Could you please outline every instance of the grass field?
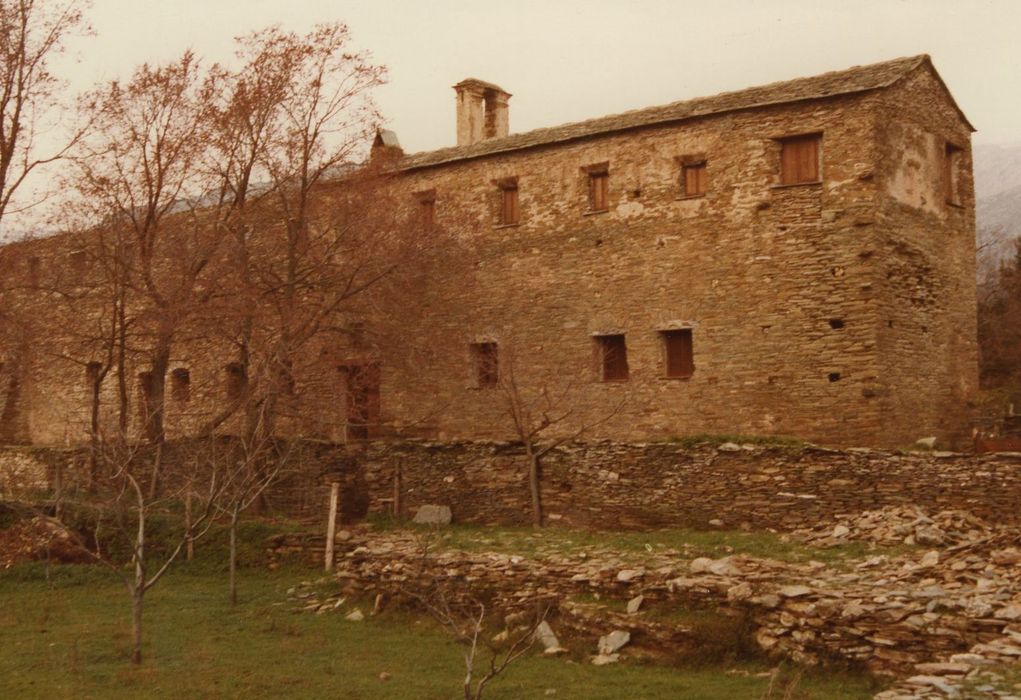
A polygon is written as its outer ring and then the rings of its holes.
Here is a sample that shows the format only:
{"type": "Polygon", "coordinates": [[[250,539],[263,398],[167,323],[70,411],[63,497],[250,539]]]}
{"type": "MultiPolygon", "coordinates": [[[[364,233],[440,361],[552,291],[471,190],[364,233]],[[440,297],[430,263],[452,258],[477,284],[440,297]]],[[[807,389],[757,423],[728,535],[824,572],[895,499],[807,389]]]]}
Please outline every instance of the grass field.
{"type": "MultiPolygon", "coordinates": [[[[438,533],[437,546],[468,551],[493,551],[529,556],[551,553],[570,554],[593,548],[613,550],[625,559],[632,555],[643,557],[649,554],[678,554],[685,557],[707,556],[716,558],[734,554],[741,554],[790,562],[819,561],[839,567],[845,562],[863,557],[879,551],[890,556],[914,549],[908,546],[888,547],[877,550],[864,542],[849,541],[838,546],[823,548],[809,546],[788,536],[767,532],[748,532],[732,530],[698,530],[687,528],[674,528],[645,531],[591,531],[553,527],[543,529],[504,527],[497,528],[465,524],[454,524],[443,528],[438,533]]],[[[394,529],[435,533],[434,528],[380,518],[372,522],[380,530],[394,529]]]]}
{"type": "MultiPolygon", "coordinates": [[[[52,567],[48,575],[43,564],[21,565],[0,573],[0,698],[330,698],[398,700],[458,698],[462,673],[460,649],[430,622],[401,613],[387,613],[360,623],[346,621],[341,614],[315,615],[294,612],[283,592],[313,572],[292,569],[269,573],[257,568],[243,572],[240,606],[232,610],[225,602],[225,576],[205,563],[180,566],[153,590],[147,599],[144,664],[137,668],[129,665],[129,608],[122,584],[108,572],[85,566],[52,567]]],[[[530,656],[514,666],[488,689],[485,697],[506,700],[528,698],[615,700],[775,698],[832,699],[868,698],[873,691],[865,679],[849,675],[803,675],[790,695],[784,691],[799,672],[787,669],[767,695],[770,679],[756,676],[768,666],[744,663],[682,668],[627,664],[594,668],[580,654],[572,659],[530,656]]]]}

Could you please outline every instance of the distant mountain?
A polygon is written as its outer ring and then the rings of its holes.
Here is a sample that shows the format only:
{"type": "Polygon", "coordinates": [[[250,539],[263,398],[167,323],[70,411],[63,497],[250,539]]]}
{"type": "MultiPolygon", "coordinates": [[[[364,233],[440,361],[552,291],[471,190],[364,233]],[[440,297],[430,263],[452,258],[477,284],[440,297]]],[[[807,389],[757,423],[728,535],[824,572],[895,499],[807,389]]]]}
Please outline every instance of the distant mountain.
{"type": "Polygon", "coordinates": [[[996,260],[1012,252],[1012,240],[1021,237],[1021,144],[984,144],[974,146],[973,152],[976,195],[976,212],[979,246],[994,246],[990,256],[996,260]]]}

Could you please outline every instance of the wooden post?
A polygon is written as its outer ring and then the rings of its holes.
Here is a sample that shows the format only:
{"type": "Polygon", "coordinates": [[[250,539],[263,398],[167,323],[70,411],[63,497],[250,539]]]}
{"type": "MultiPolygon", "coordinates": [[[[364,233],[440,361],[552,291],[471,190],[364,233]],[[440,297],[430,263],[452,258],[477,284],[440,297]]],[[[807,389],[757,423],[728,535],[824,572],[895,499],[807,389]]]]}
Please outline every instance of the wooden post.
{"type": "Polygon", "coordinates": [[[192,523],[192,492],[190,486],[186,492],[185,507],[185,522],[187,531],[186,544],[186,561],[192,561],[194,557],[194,543],[191,531],[192,523]]]}
{"type": "Polygon", "coordinates": [[[54,518],[59,521],[62,519],[63,511],[63,469],[62,464],[58,462],[54,468],[54,518]]]}
{"type": "Polygon", "coordinates": [[[400,463],[398,463],[395,469],[393,491],[393,517],[398,521],[401,517],[401,512],[402,506],[401,502],[402,480],[402,467],[400,463]]]}
{"type": "Polygon", "coordinates": [[[340,485],[339,482],[332,482],[331,485],[329,509],[325,550],[325,569],[328,573],[333,570],[334,566],[336,523],[336,519],[338,507],[340,485]]]}

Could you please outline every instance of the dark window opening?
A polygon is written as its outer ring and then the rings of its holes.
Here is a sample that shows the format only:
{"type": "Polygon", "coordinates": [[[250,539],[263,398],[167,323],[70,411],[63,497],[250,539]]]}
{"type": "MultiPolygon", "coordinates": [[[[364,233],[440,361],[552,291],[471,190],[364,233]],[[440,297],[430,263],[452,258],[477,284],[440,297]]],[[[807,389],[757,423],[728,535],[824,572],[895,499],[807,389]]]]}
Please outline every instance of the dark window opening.
{"type": "Polygon", "coordinates": [[[190,399],[190,371],[185,368],[175,368],[171,373],[171,396],[173,401],[181,403],[187,403],[190,399]]]}
{"type": "Polygon", "coordinates": [[[590,211],[597,212],[607,211],[609,209],[608,182],[608,171],[604,169],[600,170],[592,171],[588,172],[589,204],[590,211]]]}
{"type": "Polygon", "coordinates": [[[821,134],[813,134],[781,139],[780,184],[790,184],[811,183],[820,181],[820,156],[821,134]]]}
{"type": "Polygon", "coordinates": [[[420,191],[414,195],[417,201],[418,211],[417,213],[419,222],[422,226],[427,227],[432,226],[435,222],[435,190],[420,191]]]}
{"type": "Polygon", "coordinates": [[[150,406],[152,402],[153,390],[153,376],[151,371],[146,371],[137,374],[138,388],[138,414],[140,422],[148,430],[150,419],[150,406]]]}
{"type": "Polygon", "coordinates": [[[520,221],[520,211],[517,181],[514,179],[500,183],[501,204],[499,221],[501,225],[517,225],[520,221]]]}
{"type": "Polygon", "coordinates": [[[843,320],[838,318],[834,318],[829,320],[829,324],[832,329],[840,329],[844,328],[845,324],[843,320]]]}
{"type": "Polygon", "coordinates": [[[38,257],[32,256],[27,260],[28,268],[28,283],[30,287],[34,289],[39,287],[40,283],[41,266],[41,262],[38,257]]]}
{"type": "Polygon", "coordinates": [[[247,374],[245,366],[241,363],[237,362],[233,362],[225,366],[225,391],[228,400],[235,401],[240,399],[243,395],[247,386],[247,374]]]}
{"type": "Polygon", "coordinates": [[[625,336],[621,335],[605,335],[596,337],[601,380],[605,382],[622,381],[628,381],[629,373],[625,336]]]}
{"type": "Polygon", "coordinates": [[[380,407],[380,369],[377,363],[341,366],[340,370],[344,374],[346,394],[346,436],[348,440],[366,440],[378,434],[380,407]]]}
{"type": "Polygon", "coordinates": [[[959,163],[962,151],[963,150],[952,144],[946,143],[943,165],[942,184],[945,202],[951,205],[960,206],[959,177],[959,163]]]}
{"type": "Polygon", "coordinates": [[[828,378],[829,382],[836,382],[840,380],[842,375],[838,372],[832,372],[834,373],[829,373],[828,378]]]}
{"type": "Polygon", "coordinates": [[[665,376],[669,378],[684,378],[692,376],[694,372],[692,329],[677,329],[661,332],[664,345],[665,365],[665,376]]]}
{"type": "Polygon", "coordinates": [[[279,379],[280,385],[280,390],[283,395],[292,396],[296,394],[296,383],[294,375],[293,362],[290,358],[285,358],[280,363],[280,375],[279,379]]]}
{"type": "Polygon", "coordinates": [[[497,387],[499,380],[499,366],[498,345],[494,342],[483,342],[481,343],[473,343],[470,348],[474,364],[476,383],[479,388],[497,387]]]}
{"type": "Polygon", "coordinates": [[[706,163],[704,161],[683,164],[681,173],[683,193],[684,197],[694,197],[703,196],[706,192],[706,163]]]}
{"type": "Polygon", "coordinates": [[[69,259],[70,270],[74,283],[81,283],[86,269],[86,252],[81,250],[72,252],[68,255],[69,259]]]}

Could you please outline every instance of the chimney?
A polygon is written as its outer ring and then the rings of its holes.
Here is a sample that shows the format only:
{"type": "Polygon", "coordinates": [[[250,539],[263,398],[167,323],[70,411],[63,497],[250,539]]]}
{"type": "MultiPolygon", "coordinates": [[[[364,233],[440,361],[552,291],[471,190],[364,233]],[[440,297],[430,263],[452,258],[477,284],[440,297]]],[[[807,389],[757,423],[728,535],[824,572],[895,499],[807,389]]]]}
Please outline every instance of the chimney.
{"type": "Polygon", "coordinates": [[[509,99],[512,95],[496,85],[475,79],[469,78],[454,86],[457,96],[457,146],[468,146],[487,139],[507,136],[509,132],[509,99]]]}

